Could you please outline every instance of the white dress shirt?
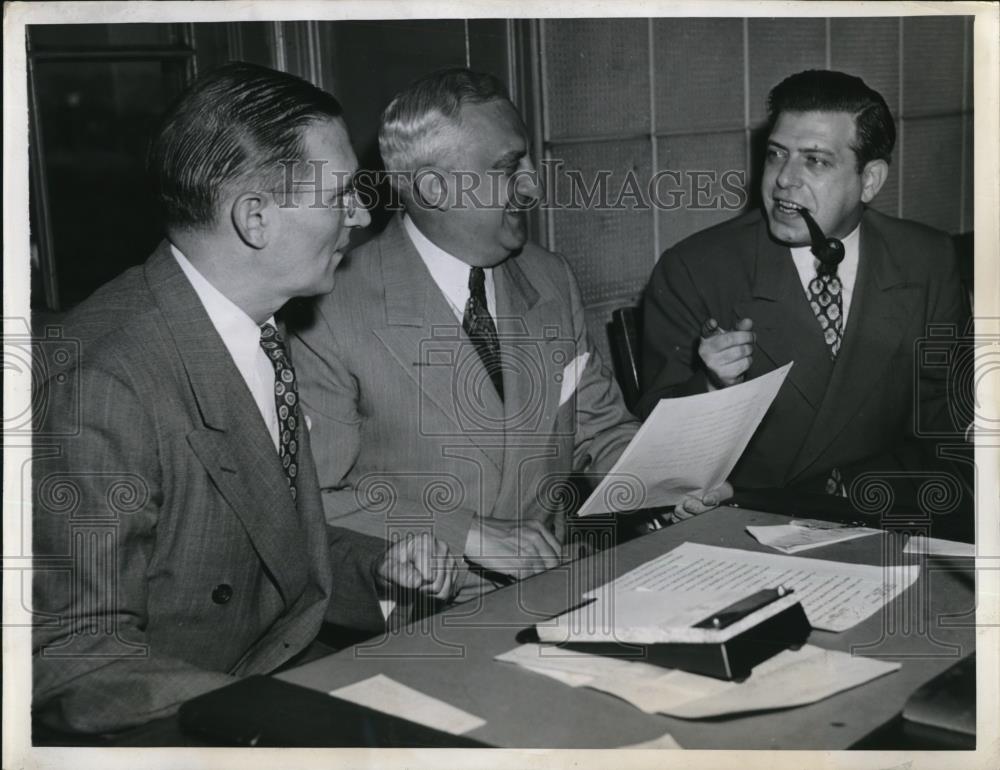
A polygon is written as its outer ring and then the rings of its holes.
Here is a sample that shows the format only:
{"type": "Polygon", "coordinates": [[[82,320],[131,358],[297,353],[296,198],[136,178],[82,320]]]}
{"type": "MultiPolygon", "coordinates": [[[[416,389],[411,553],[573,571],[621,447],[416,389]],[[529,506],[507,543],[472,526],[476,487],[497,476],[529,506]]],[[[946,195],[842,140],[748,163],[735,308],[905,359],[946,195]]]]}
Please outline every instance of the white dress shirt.
{"type": "MultiPolygon", "coordinates": [[[[466,303],[470,296],[469,281],[471,266],[443,250],[427,238],[417,227],[409,217],[404,214],[403,221],[405,231],[428,269],[435,283],[444,295],[457,319],[461,322],[464,316],[466,303]]],[[[493,272],[493,268],[484,268],[487,306],[491,315],[496,319],[495,286],[493,272]]]]}
{"type": "MultiPolygon", "coordinates": [[[[859,243],[860,223],[851,233],[842,240],[845,250],[845,257],[837,267],[837,274],[842,286],[842,330],[846,331],[848,315],[857,274],[859,259],[859,243]]],[[[802,285],[807,297],[810,297],[809,284],[816,276],[819,260],[812,254],[810,245],[790,249],[802,285]]]]}
{"type": "MultiPolygon", "coordinates": [[[[276,450],[278,446],[279,434],[274,392],[275,376],[272,364],[260,345],[261,330],[254,320],[210,283],[186,258],[172,243],[171,252],[197,294],[214,326],[246,384],[267,426],[276,450]]],[[[273,316],[267,322],[275,324],[273,316]]]]}

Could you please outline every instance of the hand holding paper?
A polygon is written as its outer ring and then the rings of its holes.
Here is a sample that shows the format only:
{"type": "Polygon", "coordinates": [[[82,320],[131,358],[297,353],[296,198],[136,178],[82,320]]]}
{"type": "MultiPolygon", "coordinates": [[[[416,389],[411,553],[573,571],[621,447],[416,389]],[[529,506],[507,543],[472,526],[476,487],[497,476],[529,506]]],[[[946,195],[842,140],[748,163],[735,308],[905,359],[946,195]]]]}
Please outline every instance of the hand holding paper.
{"type": "MultiPolygon", "coordinates": [[[[687,495],[700,497],[724,483],[777,394],[793,363],[789,363],[774,371],[744,383],[713,392],[687,397],[661,400],[610,471],[579,510],[579,516],[626,512],[646,508],[681,504],[687,495]]],[[[689,508],[690,502],[682,506],[688,514],[700,512],[689,508]]]]}

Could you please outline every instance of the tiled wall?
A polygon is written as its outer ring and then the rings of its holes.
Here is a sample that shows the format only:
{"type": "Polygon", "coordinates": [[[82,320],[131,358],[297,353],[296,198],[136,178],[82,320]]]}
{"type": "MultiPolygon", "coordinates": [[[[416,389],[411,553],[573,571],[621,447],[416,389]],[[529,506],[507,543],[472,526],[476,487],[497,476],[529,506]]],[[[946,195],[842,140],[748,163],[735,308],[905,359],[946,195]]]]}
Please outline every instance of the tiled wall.
{"type": "MultiPolygon", "coordinates": [[[[966,16],[846,19],[571,19],[542,21],[540,58],[542,78],[544,158],[558,159],[590,180],[601,168],[610,171],[609,188],[618,192],[629,169],[643,186],[659,171],[743,172],[747,181],[746,205],[752,205],[759,164],[758,149],[768,90],[787,75],[808,68],[836,68],[859,76],[884,95],[897,120],[898,140],[889,179],[874,204],[884,212],[924,222],[955,234],[972,230],[972,20],[966,16]]],[[[633,302],[661,252],[687,235],[736,215],[732,205],[692,207],[690,198],[678,207],[625,208],[581,211],[562,209],[551,212],[547,227],[549,246],[569,257],[579,277],[596,341],[606,344],[605,324],[614,308],[633,302]]],[[[735,203],[702,177],[708,188],[700,203],[735,203]]],[[[669,202],[674,180],[662,180],[661,199],[669,202]]],[[[690,192],[689,178],[679,185],[690,192]]]]}

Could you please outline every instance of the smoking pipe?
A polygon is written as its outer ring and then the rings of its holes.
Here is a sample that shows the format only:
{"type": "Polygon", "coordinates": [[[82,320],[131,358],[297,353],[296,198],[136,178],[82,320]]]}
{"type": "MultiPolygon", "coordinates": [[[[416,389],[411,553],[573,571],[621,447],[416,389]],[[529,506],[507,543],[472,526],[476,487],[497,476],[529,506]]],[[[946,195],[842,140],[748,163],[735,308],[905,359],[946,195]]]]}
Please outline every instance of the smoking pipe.
{"type": "Polygon", "coordinates": [[[834,237],[827,238],[820,227],[805,208],[801,208],[797,211],[803,218],[809,230],[812,243],[811,248],[812,253],[826,266],[835,267],[844,259],[845,251],[843,243],[834,237]]]}

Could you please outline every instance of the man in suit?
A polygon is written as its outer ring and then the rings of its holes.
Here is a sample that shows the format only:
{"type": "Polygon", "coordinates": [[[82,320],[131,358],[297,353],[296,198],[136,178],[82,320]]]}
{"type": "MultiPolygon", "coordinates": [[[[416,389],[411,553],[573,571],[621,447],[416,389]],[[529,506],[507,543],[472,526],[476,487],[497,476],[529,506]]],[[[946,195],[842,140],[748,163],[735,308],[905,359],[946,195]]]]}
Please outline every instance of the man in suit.
{"type": "MultiPolygon", "coordinates": [[[[536,203],[539,193],[523,121],[495,77],[460,69],[429,75],[397,95],[384,112],[378,142],[391,182],[406,210],[381,235],[348,255],[333,293],[309,308],[293,339],[305,411],[309,417],[327,521],[383,538],[394,532],[433,531],[474,568],[463,576],[463,597],[489,589],[491,572],[509,580],[559,564],[566,512],[579,502],[570,474],[605,475],[638,428],[587,332],[579,289],[565,259],[526,241],[525,208],[536,203]]],[[[704,501],[690,497],[675,515],[682,518],[705,509],[704,501]]],[[[706,494],[709,503],[717,501],[725,489],[706,494]]]]}
{"type": "Polygon", "coordinates": [[[920,360],[918,343],[935,324],[962,335],[968,312],[949,236],[929,227],[883,215],[867,207],[886,181],[896,133],[886,102],[859,78],[838,72],[808,71],[791,76],[772,90],[768,102],[770,129],[762,186],[763,212],[753,211],[690,237],[664,253],[653,272],[643,302],[644,332],[641,364],[644,394],[636,410],[646,415],[660,398],[682,396],[733,385],[795,361],[786,381],[730,478],[736,487],[794,487],[811,491],[844,494],[861,474],[872,472],[904,492],[907,473],[921,483],[934,468],[933,448],[920,433],[949,422],[945,368],[920,360]],[[814,256],[802,209],[808,212],[826,235],[843,241],[846,257],[830,269],[814,256]]]}
{"type": "Polygon", "coordinates": [[[358,167],[336,99],[302,80],[252,64],[226,65],[200,80],[171,108],[151,146],[148,165],[165,218],[167,237],[146,262],[108,283],[68,315],[62,334],[78,351],[42,388],[37,415],[34,523],[34,714],[39,724],[59,731],[108,732],[170,714],[185,700],[250,674],[267,673],[292,662],[313,642],[324,620],[375,632],[385,627],[378,599],[401,587],[445,598],[452,594],[457,567],[444,544],[427,538],[389,544],[326,525],[297,395],[295,371],[273,315],[292,297],[329,292],[350,229],[367,225],[368,217],[343,182],[358,167]]]}

